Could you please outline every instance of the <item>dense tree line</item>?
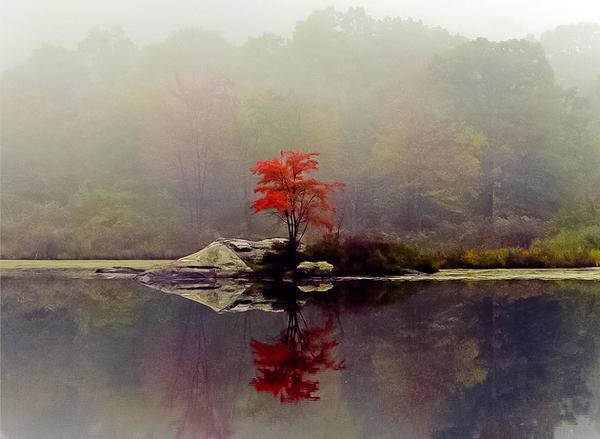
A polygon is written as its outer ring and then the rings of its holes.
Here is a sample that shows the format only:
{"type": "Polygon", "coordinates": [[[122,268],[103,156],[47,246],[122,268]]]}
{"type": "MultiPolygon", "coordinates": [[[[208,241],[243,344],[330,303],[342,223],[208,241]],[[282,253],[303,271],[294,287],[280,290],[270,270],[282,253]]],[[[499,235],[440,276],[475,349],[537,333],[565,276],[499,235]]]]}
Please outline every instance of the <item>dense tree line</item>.
{"type": "Polygon", "coordinates": [[[168,257],[183,254],[221,234],[270,235],[279,233],[266,218],[250,213],[255,177],[248,171],[256,161],[273,157],[281,149],[321,152],[321,175],[346,182],[346,190],[336,198],[341,233],[385,235],[437,249],[531,245],[538,238],[588,248],[600,247],[600,24],[562,26],[540,38],[494,42],[481,39],[469,40],[409,19],[374,19],[358,8],[343,13],[330,9],[317,11],[298,24],[290,40],[267,34],[236,47],[214,33],[187,28],[154,45],[137,48],[121,30],[93,30],[74,50],[45,46],[33,52],[27,61],[2,73],[2,166],[2,257],[73,258],[107,257],[168,257]]]}

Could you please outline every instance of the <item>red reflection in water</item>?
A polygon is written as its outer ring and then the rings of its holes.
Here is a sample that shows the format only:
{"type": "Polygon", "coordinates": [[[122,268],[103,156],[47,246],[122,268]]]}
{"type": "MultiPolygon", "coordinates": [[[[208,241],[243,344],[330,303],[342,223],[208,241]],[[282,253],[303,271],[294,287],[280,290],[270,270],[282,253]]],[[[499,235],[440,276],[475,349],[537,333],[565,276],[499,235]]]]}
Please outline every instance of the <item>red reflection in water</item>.
{"type": "Polygon", "coordinates": [[[346,367],[343,361],[336,361],[333,357],[333,349],[339,344],[334,338],[335,325],[330,318],[323,327],[314,327],[301,330],[298,320],[299,312],[290,310],[287,330],[283,331],[278,342],[269,344],[254,340],[250,341],[254,357],[254,363],[257,367],[257,376],[251,380],[250,384],[259,392],[270,392],[275,396],[279,395],[281,403],[290,403],[305,400],[315,401],[321,399],[315,395],[319,388],[319,381],[312,379],[320,372],[327,370],[340,370],[346,367]]]}

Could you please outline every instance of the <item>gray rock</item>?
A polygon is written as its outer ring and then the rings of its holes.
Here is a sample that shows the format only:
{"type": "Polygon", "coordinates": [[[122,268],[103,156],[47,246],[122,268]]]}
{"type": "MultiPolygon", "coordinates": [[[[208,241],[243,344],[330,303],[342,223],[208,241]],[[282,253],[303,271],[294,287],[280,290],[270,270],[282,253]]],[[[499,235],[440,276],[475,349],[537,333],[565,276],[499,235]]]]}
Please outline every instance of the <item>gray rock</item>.
{"type": "Polygon", "coordinates": [[[142,273],[146,270],[133,268],[129,267],[116,266],[109,268],[99,268],[94,271],[100,277],[109,279],[124,278],[133,278],[141,273],[142,273]]]}
{"type": "Polygon", "coordinates": [[[257,241],[253,241],[237,238],[230,239],[226,238],[219,238],[216,242],[224,245],[230,249],[243,261],[248,264],[260,264],[267,253],[279,254],[285,252],[288,240],[284,238],[270,238],[257,241]]]}
{"type": "Polygon", "coordinates": [[[224,239],[220,239],[220,241],[224,243],[237,252],[250,252],[254,249],[253,248],[249,241],[237,239],[229,239],[231,240],[224,239]]]}
{"type": "Polygon", "coordinates": [[[333,265],[325,261],[312,262],[304,261],[299,264],[296,269],[296,274],[301,277],[331,277],[333,268],[333,265]]]}
{"type": "MultiPolygon", "coordinates": [[[[134,273],[135,279],[143,284],[169,292],[184,290],[214,288],[215,279],[224,279],[251,278],[255,273],[248,264],[260,263],[265,255],[270,252],[275,253],[285,251],[287,240],[282,238],[272,238],[259,241],[252,241],[241,239],[230,239],[220,238],[197,252],[183,257],[166,265],[154,267],[141,273],[134,273]]],[[[105,275],[115,275],[110,272],[105,275]]]]}
{"type": "Polygon", "coordinates": [[[417,270],[411,269],[403,269],[402,271],[402,275],[407,276],[421,276],[426,275],[428,274],[417,270]]]}
{"type": "Polygon", "coordinates": [[[192,288],[196,284],[203,285],[213,283],[217,277],[215,269],[198,267],[189,267],[181,266],[173,263],[167,265],[150,269],[135,277],[135,280],[149,286],[155,287],[159,289],[165,290],[177,288],[192,288]]]}
{"type": "Polygon", "coordinates": [[[250,277],[254,271],[243,261],[230,248],[219,242],[214,242],[203,249],[195,253],[181,258],[166,265],[154,267],[136,276],[136,280],[151,287],[167,292],[175,292],[211,289],[217,288],[216,279],[225,278],[233,279],[250,277]]]}
{"type": "Polygon", "coordinates": [[[180,258],[172,264],[176,267],[184,267],[194,269],[214,270],[215,277],[238,277],[252,273],[251,269],[230,247],[219,241],[215,241],[196,253],[180,258]]]}

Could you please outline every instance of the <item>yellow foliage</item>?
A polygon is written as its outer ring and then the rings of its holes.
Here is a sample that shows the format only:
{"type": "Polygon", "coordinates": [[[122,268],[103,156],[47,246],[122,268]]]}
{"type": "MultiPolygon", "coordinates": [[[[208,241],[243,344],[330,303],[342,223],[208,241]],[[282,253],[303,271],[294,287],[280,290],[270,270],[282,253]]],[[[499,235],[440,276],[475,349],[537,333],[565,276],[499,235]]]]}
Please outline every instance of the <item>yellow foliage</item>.
{"type": "Polygon", "coordinates": [[[505,267],[509,256],[509,249],[505,248],[501,248],[501,249],[478,251],[474,249],[467,251],[463,257],[463,261],[471,266],[480,268],[505,267]]]}
{"type": "Polygon", "coordinates": [[[467,388],[473,387],[474,385],[483,383],[487,377],[487,370],[476,363],[480,352],[479,345],[476,339],[468,339],[458,346],[455,354],[456,368],[456,372],[455,372],[457,381],[462,384],[467,388]]]}
{"type": "Polygon", "coordinates": [[[590,255],[594,261],[596,265],[596,266],[600,266],[600,249],[590,250],[590,255]]]}

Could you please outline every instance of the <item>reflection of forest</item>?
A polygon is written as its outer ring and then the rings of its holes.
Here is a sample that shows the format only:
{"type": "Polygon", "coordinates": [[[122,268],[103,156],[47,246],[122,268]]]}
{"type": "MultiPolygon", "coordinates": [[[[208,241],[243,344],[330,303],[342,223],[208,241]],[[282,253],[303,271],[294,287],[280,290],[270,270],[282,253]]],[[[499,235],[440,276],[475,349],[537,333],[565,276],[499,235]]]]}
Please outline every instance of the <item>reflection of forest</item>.
{"type": "MultiPolygon", "coordinates": [[[[575,421],[577,415],[593,416],[600,420],[597,409],[600,387],[591,381],[592,372],[600,367],[598,352],[600,340],[600,299],[597,285],[568,287],[510,283],[497,284],[475,284],[468,288],[447,284],[432,285],[394,305],[378,308],[373,312],[356,316],[352,325],[344,324],[346,337],[354,340],[350,379],[345,387],[346,399],[353,402],[351,411],[361,425],[362,437],[462,438],[553,438],[555,429],[561,424],[575,421]],[[368,394],[379,404],[365,407],[358,395],[368,394]]],[[[351,357],[343,344],[344,356],[351,357]]]]}
{"type": "Polygon", "coordinates": [[[204,311],[196,307],[188,307],[184,312],[181,320],[177,322],[171,337],[157,347],[158,352],[149,359],[155,372],[154,376],[160,385],[160,393],[164,395],[163,401],[168,411],[175,412],[175,438],[230,438],[229,424],[231,417],[231,404],[228,402],[231,398],[228,387],[223,385],[223,368],[218,367],[213,360],[220,354],[214,351],[215,346],[207,336],[204,320],[204,311]],[[152,358],[160,359],[153,363],[152,358]]]}
{"type": "MultiPolygon", "coordinates": [[[[384,284],[344,284],[325,294],[303,295],[303,309],[284,307],[289,313],[250,312],[219,314],[198,304],[173,295],[165,295],[127,281],[3,278],[2,286],[2,432],[7,438],[119,438],[123,437],[166,438],[289,438],[478,438],[568,438],[571,431],[592,431],[584,437],[598,435],[600,419],[600,300],[597,283],[445,283],[412,285],[384,284]],[[317,382],[320,401],[285,405],[268,393],[258,392],[250,382],[261,374],[253,362],[251,339],[266,344],[284,344],[302,350],[298,343],[312,329],[325,330],[313,354],[338,343],[313,374],[304,374],[305,381],[317,382]],[[338,372],[322,364],[339,365],[342,358],[348,367],[338,372]]],[[[263,291],[273,301],[278,292],[263,291]]]]}

